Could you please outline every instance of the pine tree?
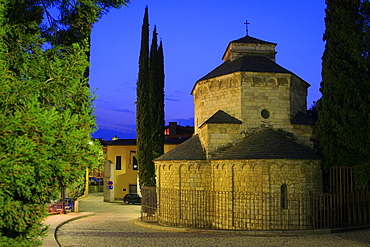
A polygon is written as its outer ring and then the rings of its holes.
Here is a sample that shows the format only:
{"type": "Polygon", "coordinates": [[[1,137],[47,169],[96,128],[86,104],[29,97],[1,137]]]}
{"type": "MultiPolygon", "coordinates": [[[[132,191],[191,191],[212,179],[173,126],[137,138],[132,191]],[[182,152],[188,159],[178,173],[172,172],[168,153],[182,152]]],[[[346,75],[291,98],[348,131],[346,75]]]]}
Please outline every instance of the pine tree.
{"type": "Polygon", "coordinates": [[[327,0],[326,16],[325,21],[326,27],[324,38],[326,42],[322,66],[322,78],[321,87],[322,97],[318,102],[318,108],[319,116],[317,124],[318,130],[318,136],[324,157],[324,166],[325,170],[332,166],[356,166],[368,169],[370,159],[370,127],[369,123],[370,99],[370,86],[368,49],[369,37],[368,25],[369,21],[368,10],[368,1],[327,0]]]}

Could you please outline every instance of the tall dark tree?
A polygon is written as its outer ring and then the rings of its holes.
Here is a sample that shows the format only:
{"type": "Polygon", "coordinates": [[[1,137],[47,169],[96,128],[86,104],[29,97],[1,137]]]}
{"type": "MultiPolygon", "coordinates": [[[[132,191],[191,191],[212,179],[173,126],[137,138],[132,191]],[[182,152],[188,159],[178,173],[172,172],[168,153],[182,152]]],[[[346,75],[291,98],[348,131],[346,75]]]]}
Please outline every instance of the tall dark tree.
{"type": "Polygon", "coordinates": [[[154,111],[154,128],[153,132],[154,136],[153,139],[155,140],[154,147],[154,158],[158,157],[164,153],[164,124],[165,124],[164,120],[165,116],[164,109],[164,81],[165,77],[164,70],[164,62],[163,45],[161,41],[157,51],[157,58],[156,71],[157,69],[155,85],[153,96],[154,95],[153,99],[154,111]]]}
{"type": "Polygon", "coordinates": [[[150,91],[149,59],[149,29],[148,8],[146,6],[143,21],[141,39],[141,45],[139,61],[139,71],[137,85],[137,98],[136,107],[137,129],[137,158],[139,169],[139,181],[140,187],[147,186],[155,186],[154,175],[154,168],[152,152],[153,153],[151,135],[151,120],[150,91]]]}
{"type": "Polygon", "coordinates": [[[152,118],[152,125],[153,159],[158,157],[163,154],[164,150],[164,75],[163,50],[162,41],[159,48],[157,42],[157,31],[155,26],[154,28],[152,38],[152,44],[151,44],[149,69],[150,73],[150,100],[152,118]]]}
{"type": "Polygon", "coordinates": [[[323,96],[318,102],[318,107],[319,116],[317,124],[318,130],[318,136],[324,157],[324,167],[327,171],[330,166],[356,166],[362,169],[365,173],[369,171],[370,163],[370,97],[369,56],[369,0],[326,0],[327,5],[325,21],[326,27],[324,38],[326,42],[322,65],[322,80],[320,90],[323,96]]]}
{"type": "Polygon", "coordinates": [[[154,26],[151,45],[149,50],[149,37],[148,8],[145,9],[144,22],[142,32],[142,43],[139,62],[139,76],[137,88],[137,155],[139,166],[139,182],[141,187],[148,186],[152,187],[156,185],[155,176],[155,169],[153,160],[163,154],[164,150],[164,62],[162,41],[158,48],[157,30],[154,26]]]}

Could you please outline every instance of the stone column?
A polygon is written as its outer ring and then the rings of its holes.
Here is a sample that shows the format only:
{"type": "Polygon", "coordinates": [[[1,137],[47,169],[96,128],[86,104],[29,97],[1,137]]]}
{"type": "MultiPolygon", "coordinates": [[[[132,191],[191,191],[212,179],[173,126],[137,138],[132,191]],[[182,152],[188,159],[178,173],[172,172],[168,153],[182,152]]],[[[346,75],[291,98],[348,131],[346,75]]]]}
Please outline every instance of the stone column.
{"type": "Polygon", "coordinates": [[[114,165],[111,161],[107,160],[105,163],[104,168],[104,202],[113,202],[114,200],[114,188],[115,184],[114,177],[114,165]],[[111,185],[107,184],[111,181],[113,182],[113,189],[109,189],[109,186],[111,185]]]}

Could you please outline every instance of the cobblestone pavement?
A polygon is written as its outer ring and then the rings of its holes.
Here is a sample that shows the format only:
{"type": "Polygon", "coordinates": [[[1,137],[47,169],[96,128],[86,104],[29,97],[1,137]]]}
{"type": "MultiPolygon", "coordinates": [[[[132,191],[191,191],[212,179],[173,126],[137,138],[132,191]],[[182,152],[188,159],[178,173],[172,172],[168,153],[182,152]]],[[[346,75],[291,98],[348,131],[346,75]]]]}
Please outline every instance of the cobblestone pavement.
{"type": "Polygon", "coordinates": [[[95,212],[95,215],[70,222],[60,227],[56,234],[61,247],[82,246],[92,247],[107,246],[174,246],[178,247],[183,246],[337,246],[370,246],[370,229],[330,234],[316,234],[284,236],[249,236],[237,233],[233,231],[229,232],[205,231],[191,231],[187,232],[174,230],[171,228],[149,228],[134,224],[134,220],[140,216],[140,206],[136,205],[125,205],[122,203],[103,203],[102,198],[94,194],[80,201],[80,211],[85,212],[95,212]]]}

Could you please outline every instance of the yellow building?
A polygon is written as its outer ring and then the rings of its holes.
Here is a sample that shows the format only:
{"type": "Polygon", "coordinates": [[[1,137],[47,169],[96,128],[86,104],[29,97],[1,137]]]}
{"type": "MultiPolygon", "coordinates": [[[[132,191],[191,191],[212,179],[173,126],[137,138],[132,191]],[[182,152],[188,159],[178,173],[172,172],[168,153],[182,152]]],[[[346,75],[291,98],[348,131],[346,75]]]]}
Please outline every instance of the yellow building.
{"type": "MultiPolygon", "coordinates": [[[[127,194],[132,193],[140,193],[138,187],[138,166],[136,158],[136,139],[123,139],[113,138],[113,141],[104,141],[103,144],[105,147],[107,159],[105,168],[104,183],[105,201],[120,200],[127,194]]],[[[176,137],[172,138],[166,138],[165,141],[164,151],[165,153],[171,150],[189,138],[192,134],[185,134],[177,133],[176,137]]],[[[166,127],[165,130],[172,126],[177,123],[170,123],[170,126],[166,127]]],[[[171,133],[175,135],[173,128],[171,133]]]]}

